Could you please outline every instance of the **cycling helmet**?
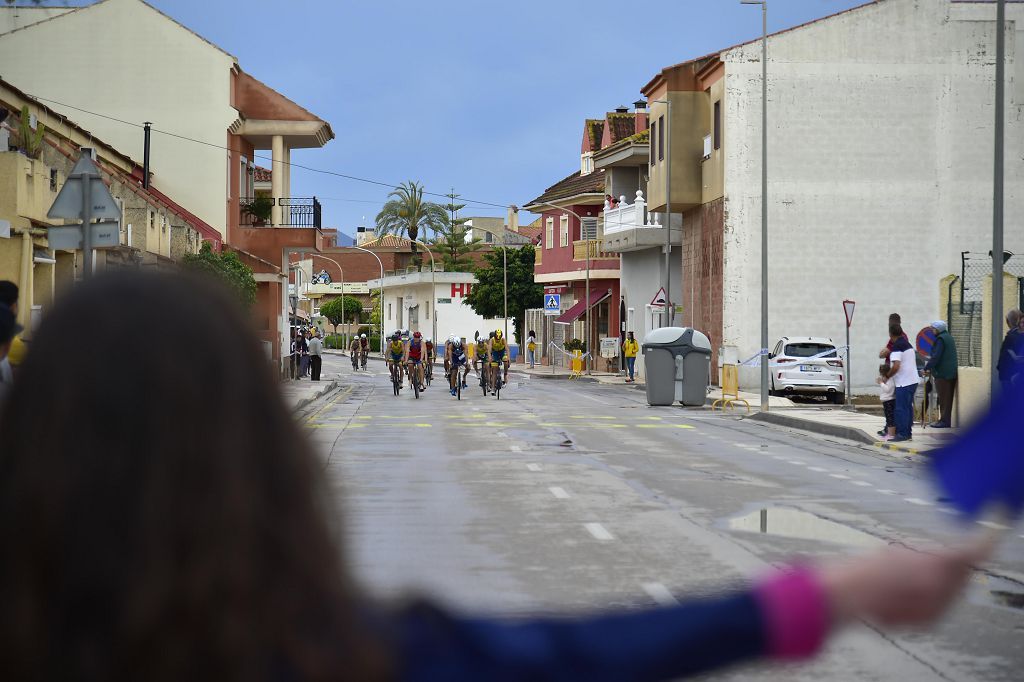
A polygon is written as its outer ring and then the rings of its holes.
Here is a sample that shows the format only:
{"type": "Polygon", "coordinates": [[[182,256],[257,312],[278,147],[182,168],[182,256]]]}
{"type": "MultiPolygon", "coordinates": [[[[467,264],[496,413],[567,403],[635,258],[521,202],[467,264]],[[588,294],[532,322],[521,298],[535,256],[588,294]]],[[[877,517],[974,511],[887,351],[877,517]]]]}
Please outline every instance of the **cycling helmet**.
{"type": "Polygon", "coordinates": [[[401,339],[401,334],[399,331],[395,331],[392,336],[392,340],[397,340],[401,339]]]}
{"type": "Polygon", "coordinates": [[[363,334],[359,337],[364,339],[368,337],[367,336],[364,332],[363,334]]]}
{"type": "Polygon", "coordinates": [[[413,333],[413,338],[419,339],[422,338],[421,332],[417,331],[413,333]]]}
{"type": "Polygon", "coordinates": [[[493,331],[492,330],[489,334],[489,338],[494,338],[495,336],[495,332],[493,331]]]}
{"type": "Polygon", "coordinates": [[[501,330],[500,329],[496,330],[495,330],[494,334],[495,338],[501,339],[503,334],[501,330]]]}
{"type": "Polygon", "coordinates": [[[461,339],[457,338],[451,343],[453,343],[453,347],[457,349],[461,349],[462,345],[462,343],[461,339]]]}

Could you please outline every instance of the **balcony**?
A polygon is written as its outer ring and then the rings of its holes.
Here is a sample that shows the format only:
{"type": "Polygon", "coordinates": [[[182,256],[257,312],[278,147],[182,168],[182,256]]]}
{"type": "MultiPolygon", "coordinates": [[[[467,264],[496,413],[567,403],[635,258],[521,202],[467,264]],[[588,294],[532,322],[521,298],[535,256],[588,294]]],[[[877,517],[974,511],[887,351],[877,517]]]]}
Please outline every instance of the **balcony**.
{"type": "Polygon", "coordinates": [[[589,257],[591,260],[598,259],[617,259],[619,254],[602,251],[600,239],[591,239],[589,240],[577,240],[573,241],[573,260],[587,260],[589,250],[589,257]]]}
{"type": "MultiPolygon", "coordinates": [[[[642,191],[638,190],[633,204],[626,204],[624,195],[613,208],[606,202],[603,214],[604,222],[604,231],[600,246],[605,252],[614,254],[664,246],[666,241],[665,228],[659,224],[660,216],[656,214],[647,215],[647,208],[642,191]]],[[[670,237],[672,245],[680,244],[680,231],[673,228],[670,237]]]]}
{"type": "Polygon", "coordinates": [[[542,264],[542,258],[543,250],[542,246],[538,245],[534,250],[535,256],[535,266],[538,266],[542,264]]]}
{"type": "Polygon", "coordinates": [[[239,201],[239,225],[244,228],[257,227],[276,227],[321,228],[321,203],[314,197],[284,197],[276,199],[267,197],[242,197],[239,201]],[[268,201],[272,216],[275,212],[272,207],[279,207],[281,216],[280,224],[273,224],[271,219],[252,207],[253,202],[257,199],[268,201]]]}

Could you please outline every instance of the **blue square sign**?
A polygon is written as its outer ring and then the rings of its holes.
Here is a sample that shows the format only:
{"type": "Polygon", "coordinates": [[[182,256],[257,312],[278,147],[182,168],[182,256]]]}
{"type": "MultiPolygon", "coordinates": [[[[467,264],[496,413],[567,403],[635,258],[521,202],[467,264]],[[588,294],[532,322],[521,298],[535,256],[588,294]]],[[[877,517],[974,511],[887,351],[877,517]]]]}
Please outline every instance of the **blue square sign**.
{"type": "Polygon", "coordinates": [[[556,314],[560,313],[560,294],[551,294],[549,293],[544,295],[544,310],[545,314],[556,314]]]}

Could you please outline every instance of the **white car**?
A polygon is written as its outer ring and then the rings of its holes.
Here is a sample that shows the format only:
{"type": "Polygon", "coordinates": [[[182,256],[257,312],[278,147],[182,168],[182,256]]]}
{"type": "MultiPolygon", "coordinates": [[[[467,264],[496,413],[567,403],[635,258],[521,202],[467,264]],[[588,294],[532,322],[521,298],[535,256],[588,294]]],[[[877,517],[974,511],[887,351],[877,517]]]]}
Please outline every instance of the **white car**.
{"type": "Polygon", "coordinates": [[[843,404],[845,400],[845,372],[844,363],[831,339],[822,337],[782,337],[768,356],[771,380],[770,387],[772,395],[823,396],[835,404],[843,404]]]}

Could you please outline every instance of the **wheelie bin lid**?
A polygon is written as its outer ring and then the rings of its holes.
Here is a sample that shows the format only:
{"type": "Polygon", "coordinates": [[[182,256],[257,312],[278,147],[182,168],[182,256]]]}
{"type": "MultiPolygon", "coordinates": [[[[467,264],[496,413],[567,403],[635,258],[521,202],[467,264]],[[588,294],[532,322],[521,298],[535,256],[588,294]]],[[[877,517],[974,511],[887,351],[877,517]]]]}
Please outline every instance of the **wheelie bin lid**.
{"type": "Polygon", "coordinates": [[[688,348],[700,351],[711,352],[711,344],[707,336],[698,330],[687,327],[664,327],[650,331],[645,337],[642,344],[645,352],[648,348],[688,348]]]}

